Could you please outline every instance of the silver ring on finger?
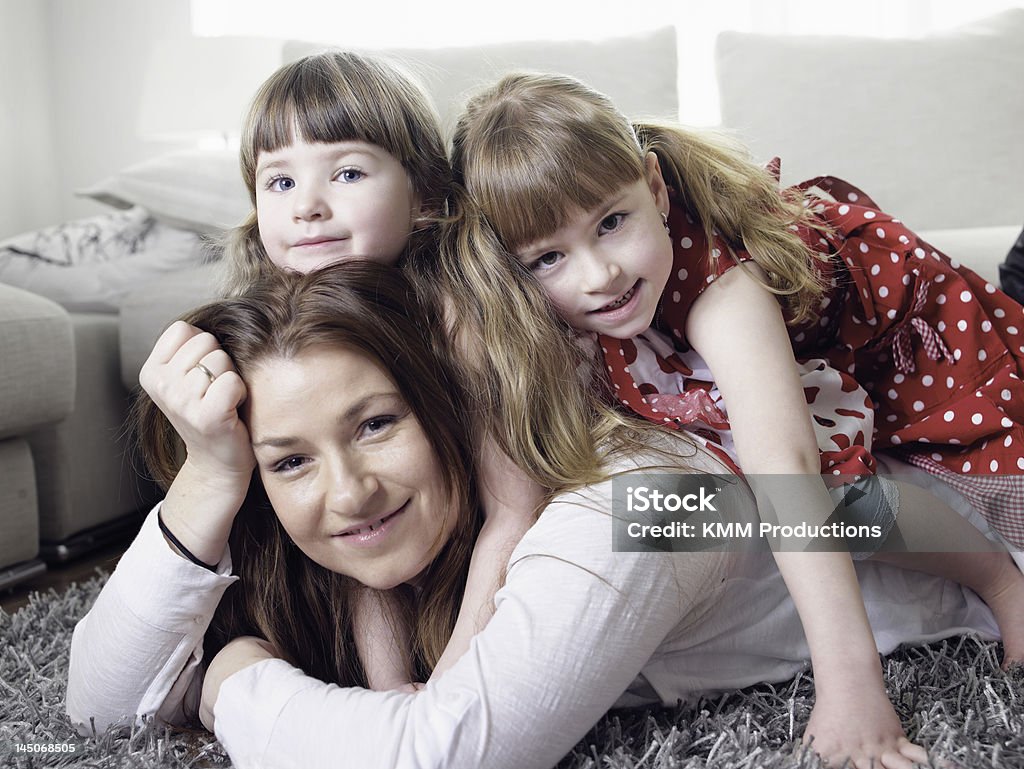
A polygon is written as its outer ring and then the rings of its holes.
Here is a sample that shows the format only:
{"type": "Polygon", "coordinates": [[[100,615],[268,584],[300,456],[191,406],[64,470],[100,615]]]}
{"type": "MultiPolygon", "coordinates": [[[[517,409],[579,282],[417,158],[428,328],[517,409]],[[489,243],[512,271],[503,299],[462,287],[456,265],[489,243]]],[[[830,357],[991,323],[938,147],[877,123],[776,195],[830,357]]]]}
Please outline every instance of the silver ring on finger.
{"type": "Polygon", "coordinates": [[[197,369],[204,373],[208,378],[211,384],[215,381],[217,375],[216,375],[206,366],[201,362],[197,362],[193,368],[197,369]]]}

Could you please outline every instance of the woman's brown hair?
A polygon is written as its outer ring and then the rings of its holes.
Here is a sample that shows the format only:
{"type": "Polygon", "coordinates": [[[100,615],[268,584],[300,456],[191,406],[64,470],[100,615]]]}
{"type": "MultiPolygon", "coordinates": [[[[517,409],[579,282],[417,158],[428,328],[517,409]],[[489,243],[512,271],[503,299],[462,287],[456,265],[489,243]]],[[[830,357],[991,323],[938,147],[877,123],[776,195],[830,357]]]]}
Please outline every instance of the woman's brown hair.
{"type": "MultiPolygon", "coordinates": [[[[460,604],[472,549],[481,520],[475,488],[468,410],[448,350],[439,312],[417,293],[399,269],[366,262],[349,262],[304,275],[269,268],[240,295],[217,301],[189,313],[182,319],[214,335],[232,359],[243,381],[254,367],[272,358],[291,358],[312,347],[341,347],[362,353],[382,367],[396,385],[432,446],[449,493],[448,514],[457,516],[453,534],[421,577],[417,590],[396,588],[404,617],[412,632],[413,680],[425,680],[447,644],[460,604]]],[[[256,472],[246,499],[235,519],[229,542],[234,567],[241,580],[226,592],[205,640],[208,660],[226,642],[240,635],[258,635],[274,643],[287,659],[313,676],[342,685],[366,685],[352,635],[352,593],[358,583],[315,564],[291,543],[268,501],[256,472]]],[[[171,483],[183,459],[183,448],[169,423],[144,393],[137,403],[135,419],[142,453],[153,476],[165,487],[171,483]]]]}

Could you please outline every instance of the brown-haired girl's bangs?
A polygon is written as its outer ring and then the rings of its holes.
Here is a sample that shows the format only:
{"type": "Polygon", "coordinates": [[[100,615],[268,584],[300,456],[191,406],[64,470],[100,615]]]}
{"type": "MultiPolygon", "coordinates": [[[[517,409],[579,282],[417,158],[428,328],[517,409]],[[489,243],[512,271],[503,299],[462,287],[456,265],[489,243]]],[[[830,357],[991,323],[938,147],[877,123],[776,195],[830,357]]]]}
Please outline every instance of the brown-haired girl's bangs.
{"type": "Polygon", "coordinates": [[[264,92],[257,98],[260,108],[254,111],[250,124],[252,133],[248,143],[254,154],[276,151],[291,144],[297,132],[306,142],[319,143],[360,140],[382,146],[390,152],[394,148],[387,146],[372,126],[381,123],[377,112],[368,108],[356,78],[350,73],[343,74],[331,57],[321,56],[293,67],[282,77],[268,83],[264,92]]]}

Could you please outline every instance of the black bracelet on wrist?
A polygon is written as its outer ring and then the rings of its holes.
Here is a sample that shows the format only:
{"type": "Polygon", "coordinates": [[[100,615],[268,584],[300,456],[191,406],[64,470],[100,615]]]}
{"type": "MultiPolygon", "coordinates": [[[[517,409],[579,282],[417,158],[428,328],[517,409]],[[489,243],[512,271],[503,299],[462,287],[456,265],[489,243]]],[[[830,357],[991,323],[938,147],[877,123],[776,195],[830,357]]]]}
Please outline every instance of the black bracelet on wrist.
{"type": "Polygon", "coordinates": [[[188,549],[179,540],[169,529],[162,518],[161,511],[158,511],[158,525],[161,531],[166,537],[179,551],[182,555],[195,564],[216,573],[217,565],[212,565],[205,563],[198,558],[188,549]]]}

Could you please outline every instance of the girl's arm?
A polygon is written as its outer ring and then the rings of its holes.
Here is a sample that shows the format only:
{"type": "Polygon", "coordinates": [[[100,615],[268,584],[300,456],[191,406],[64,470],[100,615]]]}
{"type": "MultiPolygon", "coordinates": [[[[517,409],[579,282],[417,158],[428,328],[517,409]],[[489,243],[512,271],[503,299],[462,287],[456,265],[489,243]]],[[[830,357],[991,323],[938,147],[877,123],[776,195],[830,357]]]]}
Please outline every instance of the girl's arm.
{"type": "Polygon", "coordinates": [[[481,498],[486,518],[474,547],[466,587],[452,636],[434,670],[430,680],[437,678],[452,666],[469,648],[470,640],[486,625],[494,611],[493,598],[501,583],[513,549],[535,521],[537,512],[544,499],[543,490],[506,456],[489,436],[484,440],[478,470],[481,498]]]}
{"type": "MultiPolygon", "coordinates": [[[[688,340],[710,366],[727,408],[741,467],[758,493],[760,510],[773,510],[783,522],[824,523],[833,507],[821,478],[817,443],[778,301],[742,268],[732,269],[708,286],[691,308],[685,329],[688,340]]],[[[857,764],[888,753],[920,761],[927,759],[923,749],[908,742],[884,689],[878,657],[851,559],[847,552],[775,552],[776,561],[797,608],[810,648],[817,698],[804,738],[814,737],[814,749],[829,759],[852,756],[857,764]]],[[[755,264],[746,266],[752,272],[761,271],[755,264]]]]}
{"type": "MultiPolygon", "coordinates": [[[[464,594],[453,633],[431,676],[432,680],[442,675],[465,653],[472,638],[486,625],[494,610],[493,599],[502,582],[512,551],[525,533],[533,524],[544,498],[544,490],[533,481],[501,450],[489,433],[484,433],[476,469],[481,504],[485,515],[485,520],[474,546],[464,594]]],[[[456,304],[444,294],[441,298],[448,333],[461,358],[476,368],[486,365],[480,341],[470,333],[458,331],[456,304]]]]}
{"type": "Polygon", "coordinates": [[[367,588],[354,590],[353,625],[355,643],[370,689],[377,691],[397,690],[404,691],[417,691],[417,686],[411,679],[412,666],[410,657],[411,643],[409,629],[391,603],[391,591],[380,591],[367,588]]]}

